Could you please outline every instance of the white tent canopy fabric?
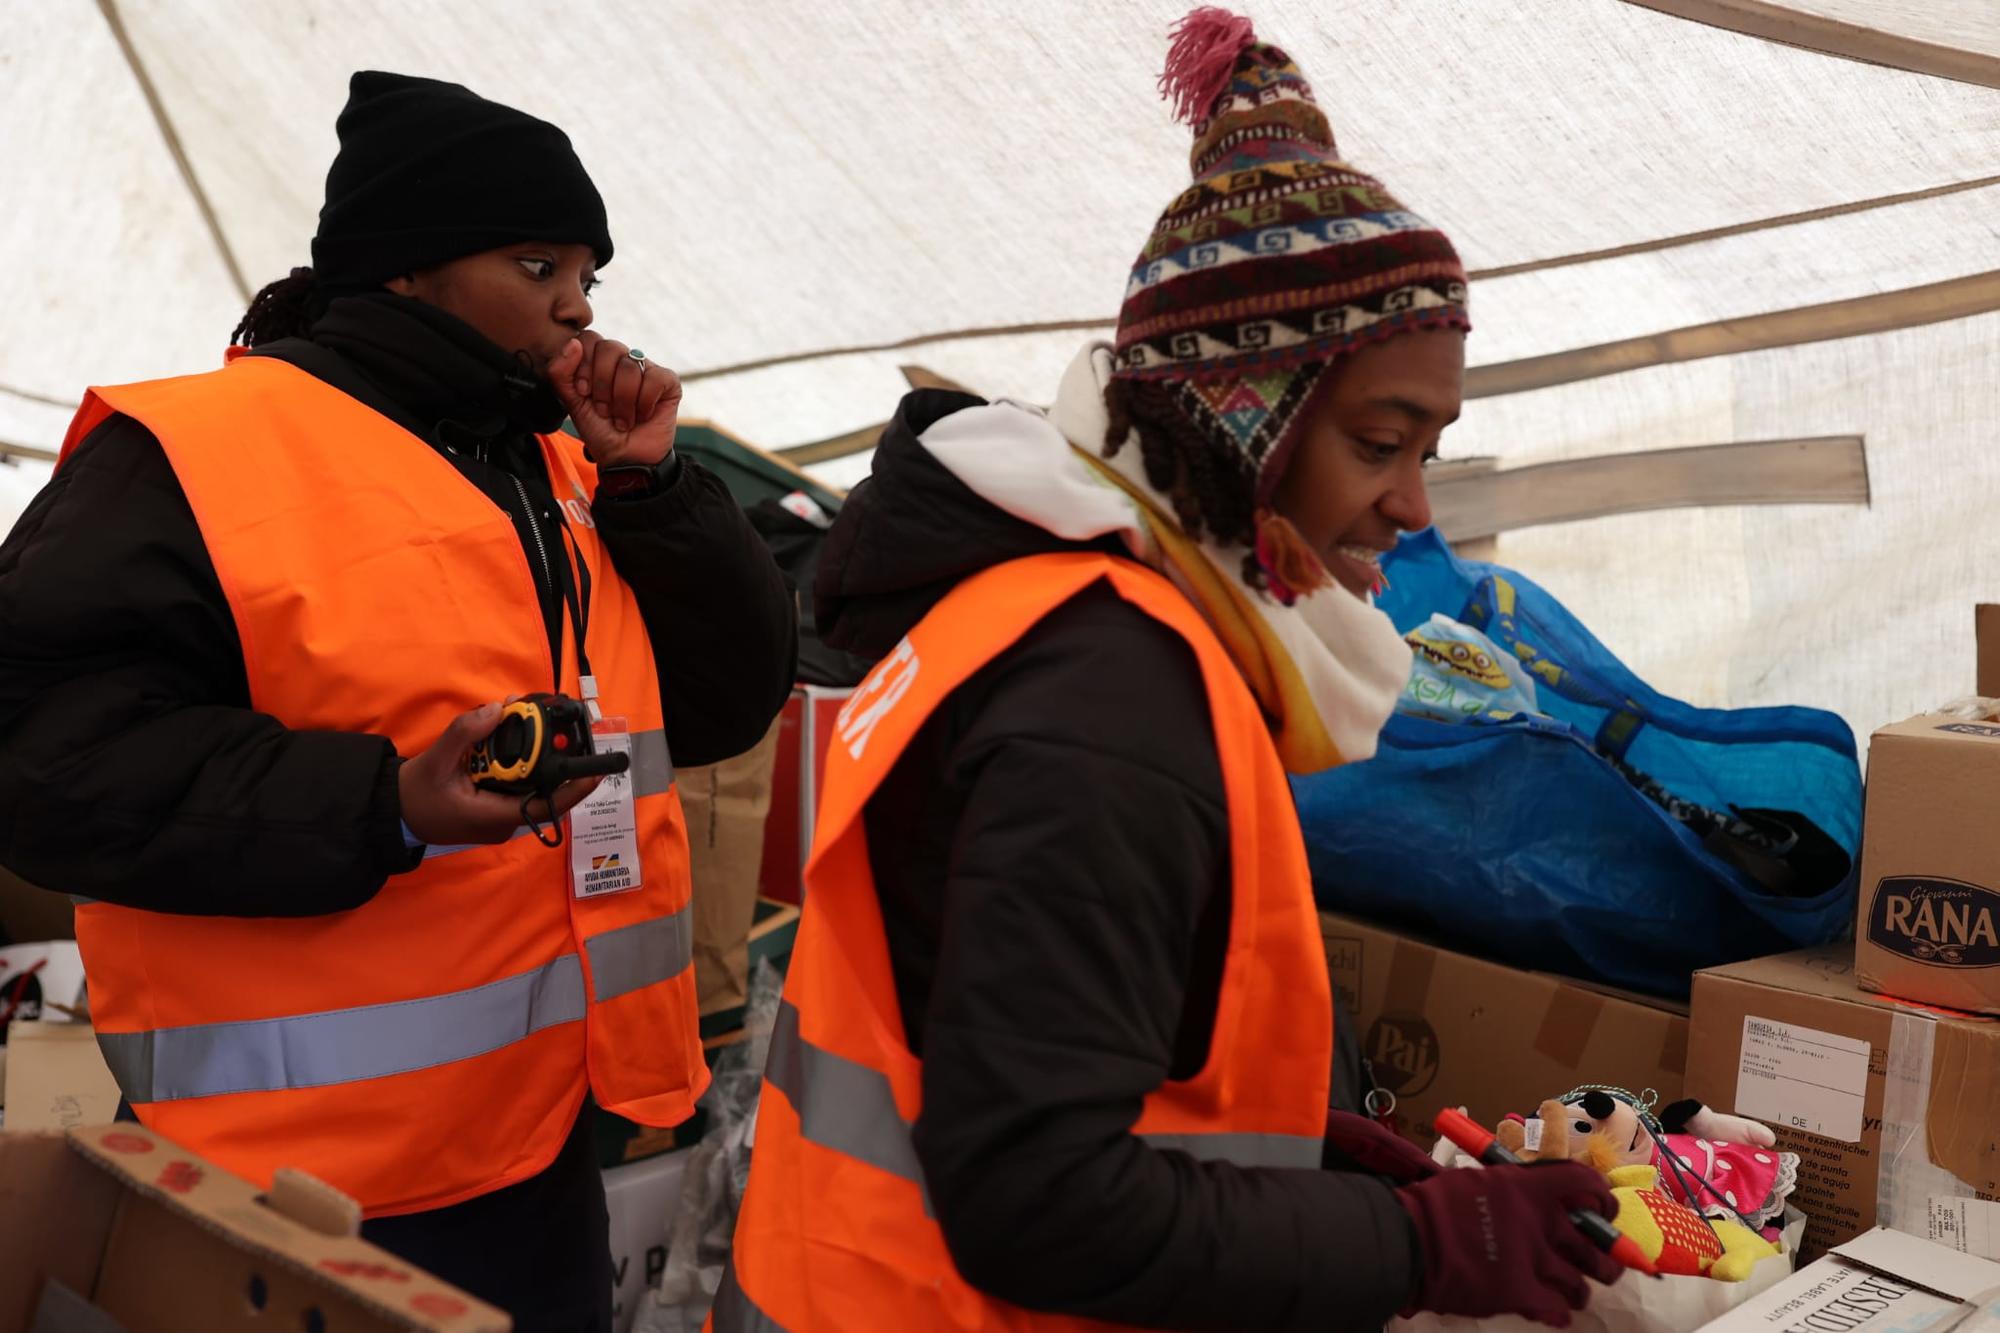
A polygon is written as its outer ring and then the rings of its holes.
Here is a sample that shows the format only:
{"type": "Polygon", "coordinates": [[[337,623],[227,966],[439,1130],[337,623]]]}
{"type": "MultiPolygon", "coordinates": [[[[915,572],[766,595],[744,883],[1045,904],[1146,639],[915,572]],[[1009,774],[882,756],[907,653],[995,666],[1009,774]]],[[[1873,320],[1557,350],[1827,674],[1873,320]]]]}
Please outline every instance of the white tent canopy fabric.
{"type": "MultiPolygon", "coordinates": [[[[349,71],[370,66],[456,79],[564,125],[606,196],[619,249],[598,304],[600,326],[688,374],[688,410],[771,448],[826,438],[887,418],[913,362],[989,393],[1044,400],[1080,340],[1106,334],[1130,264],[1157,213],[1185,183],[1188,140],[1152,87],[1181,0],[773,3],[306,0],[256,7],[213,0],[72,0],[12,8],[0,39],[8,301],[0,302],[0,442],[53,448],[82,386],[210,367],[253,288],[304,262],[349,71]]],[[[1506,389],[1509,363],[1642,338],[1629,369],[1474,398],[1444,449],[1522,463],[1704,444],[1842,434],[1867,440],[1868,506],[1717,508],[1614,517],[1508,534],[1502,558],[1546,584],[1659,687],[1706,705],[1809,703],[1837,709],[1861,732],[1971,688],[1971,602],[2000,596],[2000,532],[1986,519],[2000,488],[2000,279],[2000,182],[2000,91],[1964,73],[2000,70],[2000,6],[1989,0],[1679,0],[1654,6],[1608,0],[1239,4],[1306,69],[1349,157],[1451,233],[1474,272],[1471,363],[1506,389]],[[1884,35],[1883,60],[1917,49],[1950,53],[1953,78],[1811,50],[1823,25],[1884,35]],[[1730,342],[1773,313],[1879,296],[1876,330],[1849,337],[1817,313],[1759,341],[1730,342]],[[1699,9],[1788,13],[1787,45],[1680,16],[1699,9]],[[1721,348],[1656,335],[1727,322],[1721,348]]],[[[25,503],[47,466],[0,467],[0,525],[25,503]]],[[[862,455],[819,469],[839,483],[866,470],[862,455]]]]}

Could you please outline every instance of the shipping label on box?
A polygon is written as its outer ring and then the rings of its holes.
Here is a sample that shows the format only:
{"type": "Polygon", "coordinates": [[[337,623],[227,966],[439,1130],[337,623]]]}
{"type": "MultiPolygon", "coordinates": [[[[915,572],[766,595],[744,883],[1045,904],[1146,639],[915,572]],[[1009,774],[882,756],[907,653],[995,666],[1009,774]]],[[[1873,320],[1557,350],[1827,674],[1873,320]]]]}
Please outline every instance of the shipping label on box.
{"type": "Polygon", "coordinates": [[[1929,1011],[1864,993],[1855,987],[1850,952],[1835,946],[1707,970],[1695,977],[1687,1093],[1716,1109],[1751,1116],[1776,1128],[1780,1146],[1801,1158],[1794,1203],[1811,1218],[1802,1252],[1810,1259],[1880,1223],[1955,1243],[1962,1236],[1965,1253],[1979,1253],[1984,1213],[1957,1207],[2000,1190],[2000,1023],[1968,1015],[1929,1011]]]}
{"type": "Polygon", "coordinates": [[[1928,714],[1878,731],[1871,741],[1855,954],[1862,987],[1921,1002],[1977,1011],[2000,1012],[2000,821],[1991,814],[2000,800],[2000,726],[1928,714]]]}
{"type": "Polygon", "coordinates": [[[1992,1261],[2000,1261],[2000,1203],[1965,1197],[1949,1198],[1933,1197],[1928,1202],[1924,1235],[1933,1243],[1955,1251],[1992,1261]]]}
{"type": "Polygon", "coordinates": [[[1850,1143],[1861,1142],[1869,1074],[1869,1042],[1747,1014],[1744,1018],[1737,1082],[1736,1113],[1772,1125],[1793,1128],[1850,1143]]]}
{"type": "Polygon", "coordinates": [[[1360,1052],[1378,1085],[1395,1096],[1394,1125],[1401,1134],[1427,1146],[1436,1138],[1431,1126],[1439,1109],[1464,1106],[1477,1121],[1491,1126],[1508,1112],[1531,1112],[1540,1102],[1586,1083],[1607,1083],[1655,1093],[1661,1105],[1680,1097],[1689,1025],[1677,1006],[1479,960],[1349,918],[1321,913],[1322,934],[1333,984],[1357,1026],[1360,1052]]]}

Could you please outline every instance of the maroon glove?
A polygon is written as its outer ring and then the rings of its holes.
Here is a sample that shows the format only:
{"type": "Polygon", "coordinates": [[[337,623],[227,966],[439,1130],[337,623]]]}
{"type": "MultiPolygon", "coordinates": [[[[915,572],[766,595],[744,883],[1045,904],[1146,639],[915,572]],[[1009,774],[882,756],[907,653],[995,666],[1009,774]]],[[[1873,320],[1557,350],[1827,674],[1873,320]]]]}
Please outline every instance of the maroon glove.
{"type": "Polygon", "coordinates": [[[1398,1190],[1398,1197],[1415,1224],[1425,1264],[1414,1309],[1480,1318],[1511,1313],[1560,1328],[1570,1324],[1570,1311],[1583,1309],[1589,1298],[1586,1276],[1609,1286],[1625,1272],[1622,1265],[1594,1248],[1567,1216],[1573,1208],[1615,1217],[1616,1204],[1602,1175],[1581,1163],[1553,1162],[1544,1164],[1449,1170],[1398,1190]]]}
{"type": "Polygon", "coordinates": [[[1329,1151],[1326,1165],[1333,1169],[1348,1169],[1379,1176],[1400,1184],[1423,1179],[1437,1173],[1442,1169],[1427,1153],[1371,1119],[1341,1111],[1329,1111],[1325,1131],[1325,1143],[1329,1151]]]}

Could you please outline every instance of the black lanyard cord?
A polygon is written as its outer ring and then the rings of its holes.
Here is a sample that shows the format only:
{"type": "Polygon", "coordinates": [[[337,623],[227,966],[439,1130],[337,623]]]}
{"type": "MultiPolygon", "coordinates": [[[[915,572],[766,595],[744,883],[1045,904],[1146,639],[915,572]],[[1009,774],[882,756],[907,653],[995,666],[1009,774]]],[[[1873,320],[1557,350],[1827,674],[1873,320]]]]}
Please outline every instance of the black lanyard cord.
{"type": "MultiPolygon", "coordinates": [[[[557,579],[574,634],[580,678],[593,675],[587,656],[586,645],[588,610],[591,593],[591,581],[588,567],[576,537],[558,511],[556,520],[563,539],[561,543],[563,559],[557,562],[558,568],[557,579]],[[573,552],[574,566],[570,561],[573,552]]],[[[558,660],[556,689],[560,691],[560,664],[558,660]]]]}

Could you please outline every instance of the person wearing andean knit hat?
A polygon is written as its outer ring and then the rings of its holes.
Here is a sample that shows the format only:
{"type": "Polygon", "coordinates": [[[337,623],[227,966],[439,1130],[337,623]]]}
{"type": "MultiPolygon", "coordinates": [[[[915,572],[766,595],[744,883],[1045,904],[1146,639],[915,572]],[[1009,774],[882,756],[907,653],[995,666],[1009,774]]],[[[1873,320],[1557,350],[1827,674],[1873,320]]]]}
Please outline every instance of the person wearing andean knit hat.
{"type": "Polygon", "coordinates": [[[931,389],[907,396],[829,535],[816,583],[818,622],[828,643],[886,660],[856,692],[827,765],[818,844],[763,1093],[748,1189],[715,1312],[716,1333],[926,1328],[1366,1329],[1408,1308],[1561,1322],[1618,1269],[1573,1232],[1568,1210],[1612,1205],[1588,1171],[1439,1171],[1422,1151],[1333,1103],[1337,1086],[1334,1009],[1298,826],[1284,776],[1368,757],[1410,669],[1409,649],[1370,599],[1380,551],[1429,520],[1422,467],[1460,406],[1468,316],[1465,271],[1445,235],[1340,156],[1326,115],[1297,65],[1238,16],[1204,8],[1176,26],[1161,87],[1193,129],[1190,184],[1167,207],[1128,274],[1114,342],[1082,348],[1045,410],[931,389]]]}
{"type": "Polygon", "coordinates": [[[0,552],[0,641],[34,650],[0,655],[0,802],[18,815],[0,834],[0,865],[74,896],[97,1034],[136,1118],[260,1185],[279,1167],[303,1168],[358,1199],[366,1238],[507,1311],[517,1329],[610,1330],[613,1285],[605,1193],[596,1158],[600,1107],[647,1126],[684,1122],[706,1084],[690,955],[689,854],[674,771],[746,752],[765,735],[795,678],[796,600],[722,481],[672,450],[682,386],[669,368],[594,330],[591,292],[614,252],[604,201],[562,129],[451,82],[369,70],[351,76],[310,266],[257,293],[222,370],[88,392],[52,482],[0,552]],[[468,762],[513,696],[552,691],[591,700],[597,745],[627,750],[628,772],[525,795],[477,787],[468,762]]]}

